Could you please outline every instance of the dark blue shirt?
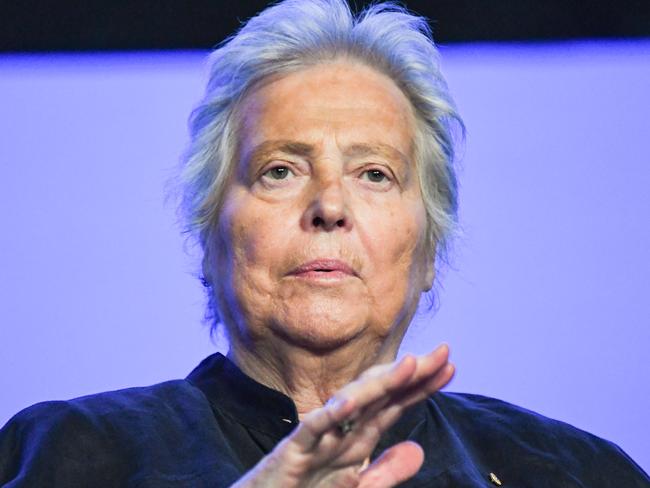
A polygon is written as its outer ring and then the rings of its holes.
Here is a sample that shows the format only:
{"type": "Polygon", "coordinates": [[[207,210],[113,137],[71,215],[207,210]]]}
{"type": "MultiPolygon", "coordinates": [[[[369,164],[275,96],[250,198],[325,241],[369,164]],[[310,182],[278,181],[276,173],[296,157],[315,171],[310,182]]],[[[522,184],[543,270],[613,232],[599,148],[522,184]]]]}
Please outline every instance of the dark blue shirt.
{"type": "MultiPolygon", "coordinates": [[[[40,403],[20,412],[0,430],[0,486],[7,487],[228,487],[253,466],[298,424],[298,417],[294,402],[289,398],[250,379],[223,355],[215,354],[205,359],[187,378],[145,387],[102,393],[66,401],[40,403]]],[[[438,393],[409,410],[381,439],[374,456],[390,445],[408,439],[418,442],[426,453],[424,465],[415,477],[402,485],[406,487],[489,487],[497,484],[489,479],[492,473],[504,487],[558,488],[595,487],[650,488],[649,477],[616,445],[570,426],[498,400],[476,395],[438,393]]]]}

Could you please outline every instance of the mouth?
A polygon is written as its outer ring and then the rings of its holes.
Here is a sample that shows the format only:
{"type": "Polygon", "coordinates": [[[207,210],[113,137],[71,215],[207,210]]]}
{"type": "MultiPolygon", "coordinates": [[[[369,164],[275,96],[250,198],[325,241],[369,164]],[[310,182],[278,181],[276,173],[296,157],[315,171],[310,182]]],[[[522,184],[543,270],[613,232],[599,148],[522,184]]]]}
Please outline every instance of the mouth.
{"type": "Polygon", "coordinates": [[[357,276],[356,272],[346,263],[340,260],[334,259],[317,259],[302,264],[290,272],[290,275],[305,279],[334,280],[357,276]]]}

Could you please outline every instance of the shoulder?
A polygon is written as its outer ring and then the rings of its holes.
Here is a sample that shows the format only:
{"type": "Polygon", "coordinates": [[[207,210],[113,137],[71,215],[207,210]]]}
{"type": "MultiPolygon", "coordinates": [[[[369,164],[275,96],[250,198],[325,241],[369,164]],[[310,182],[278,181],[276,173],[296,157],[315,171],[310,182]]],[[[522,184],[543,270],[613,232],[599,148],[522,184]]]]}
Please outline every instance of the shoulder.
{"type": "Polygon", "coordinates": [[[462,419],[461,425],[467,429],[476,429],[482,432],[498,431],[503,435],[512,435],[518,438],[525,434],[548,436],[554,436],[560,434],[569,438],[602,440],[569,424],[546,417],[540,414],[505,401],[481,395],[462,393],[450,393],[446,392],[435,395],[432,400],[446,416],[462,419]]]}
{"type": "Polygon", "coordinates": [[[66,401],[53,401],[36,404],[16,414],[0,431],[0,485],[9,480],[22,480],[26,486],[35,486],[50,476],[64,477],[60,485],[74,485],[80,483],[86,473],[93,473],[101,479],[125,479],[133,474],[145,455],[164,466],[166,458],[177,454],[165,446],[176,446],[179,450],[183,449],[187,432],[202,432],[198,427],[212,417],[209,404],[202,392],[184,380],[176,380],[145,387],[132,388],[81,397],[66,401]]]}
{"type": "Polygon", "coordinates": [[[578,479],[591,480],[618,479],[625,486],[648,486],[635,483],[649,481],[646,474],[615,444],[561,421],[555,420],[504,401],[480,395],[457,393],[438,393],[431,398],[430,407],[438,410],[438,415],[451,425],[464,444],[484,453],[494,461],[509,459],[527,469],[534,465],[548,467],[558,471],[569,472],[578,479]]]}
{"type": "Polygon", "coordinates": [[[479,436],[496,436],[502,439],[506,437],[519,442],[533,441],[537,443],[550,443],[548,447],[555,447],[559,438],[564,446],[568,443],[587,444],[592,443],[600,447],[613,446],[613,444],[567,423],[544,416],[540,414],[502,400],[476,394],[456,393],[441,393],[433,397],[433,401],[447,417],[458,419],[458,427],[479,436]]]}
{"type": "Polygon", "coordinates": [[[65,432],[88,428],[95,430],[109,429],[114,436],[121,429],[129,431],[133,425],[152,424],[173,419],[182,422],[183,411],[187,409],[206,408],[207,401],[200,391],[185,380],[174,380],[150,386],[129,388],[120,390],[104,392],[63,401],[49,401],[35,404],[23,410],[14,416],[3,429],[36,430],[40,431],[60,429],[65,432]]]}

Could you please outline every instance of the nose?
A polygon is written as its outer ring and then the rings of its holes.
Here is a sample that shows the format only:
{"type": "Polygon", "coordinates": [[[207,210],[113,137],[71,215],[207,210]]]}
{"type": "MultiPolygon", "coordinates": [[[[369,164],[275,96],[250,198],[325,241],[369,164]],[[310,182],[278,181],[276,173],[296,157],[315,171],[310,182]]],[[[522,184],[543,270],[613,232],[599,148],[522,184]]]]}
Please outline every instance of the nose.
{"type": "Polygon", "coordinates": [[[337,229],[346,230],[350,229],[351,223],[347,199],[342,183],[339,179],[332,179],[326,182],[315,182],[314,186],[307,209],[305,213],[303,223],[305,228],[313,230],[333,231],[337,229]]]}

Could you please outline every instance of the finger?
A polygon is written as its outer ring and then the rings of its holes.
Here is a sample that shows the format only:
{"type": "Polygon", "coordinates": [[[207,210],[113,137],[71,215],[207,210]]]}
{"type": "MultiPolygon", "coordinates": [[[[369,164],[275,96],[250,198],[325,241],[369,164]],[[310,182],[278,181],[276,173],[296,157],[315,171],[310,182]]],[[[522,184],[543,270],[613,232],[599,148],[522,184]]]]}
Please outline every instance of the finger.
{"type": "Polygon", "coordinates": [[[447,365],[432,378],[427,378],[425,382],[414,386],[402,397],[394,399],[380,407],[367,409],[355,420],[354,446],[350,448],[344,457],[345,460],[358,458],[367,446],[374,446],[382,434],[388,430],[403,414],[408,407],[428,397],[448,383],[454,373],[454,366],[448,362],[447,365]]]}
{"type": "MultiPolygon", "coordinates": [[[[449,347],[445,342],[436,347],[435,349],[424,355],[418,356],[413,356],[416,361],[416,371],[413,377],[416,380],[428,375],[432,374],[449,359],[449,347]]],[[[388,365],[380,365],[369,369],[359,377],[362,379],[373,373],[375,369],[388,365]]],[[[407,354],[403,359],[411,355],[407,354]]]]}
{"type": "MultiPolygon", "coordinates": [[[[372,368],[372,373],[342,389],[323,407],[308,414],[291,436],[291,441],[303,452],[311,451],[316,447],[324,434],[338,428],[339,422],[353,417],[355,413],[363,411],[363,419],[359,418],[357,423],[359,427],[364,424],[366,419],[374,417],[385,408],[392,405],[400,405],[404,408],[428,396],[446,384],[453,374],[453,369],[442,375],[440,369],[442,363],[444,372],[449,352],[445,344],[430,353],[418,358],[408,355],[392,365],[383,365],[372,368]]],[[[403,409],[393,410],[385,419],[378,423],[380,433],[395,422],[403,409]]]]}
{"type": "Polygon", "coordinates": [[[413,385],[403,392],[401,396],[393,400],[395,404],[399,404],[405,408],[425,399],[441,389],[449,383],[455,374],[455,367],[452,363],[448,363],[433,376],[413,385]]]}
{"type": "Polygon", "coordinates": [[[359,488],[390,488],[411,478],[419,471],[424,459],[424,453],[421,447],[417,444],[411,441],[405,441],[392,447],[387,450],[365,470],[360,473],[360,479],[359,488]]]}
{"type": "Polygon", "coordinates": [[[394,397],[379,409],[367,411],[369,415],[380,416],[382,411],[390,407],[399,406],[402,412],[413,404],[424,400],[432,395],[448,384],[453,377],[455,370],[454,364],[447,363],[442,370],[438,371],[434,376],[416,384],[412,385],[398,396],[394,397]]]}
{"type": "Polygon", "coordinates": [[[407,408],[414,404],[427,398],[437,391],[449,382],[454,372],[454,368],[452,364],[448,363],[443,370],[438,372],[433,378],[429,378],[423,383],[415,385],[398,397],[394,397],[382,404],[377,404],[367,409],[361,414],[357,420],[357,424],[358,428],[375,429],[380,435],[384,432],[399,419],[407,408]]]}
{"type": "Polygon", "coordinates": [[[382,408],[378,411],[365,413],[363,419],[365,423],[363,425],[359,430],[363,429],[364,431],[371,432],[377,432],[377,440],[385,432],[401,417],[406,408],[399,404],[392,404],[382,408]]]}
{"type": "MultiPolygon", "coordinates": [[[[372,452],[383,433],[400,418],[403,412],[403,408],[398,405],[384,409],[377,415],[370,417],[363,416],[355,424],[352,431],[343,438],[336,436],[339,444],[343,449],[338,455],[337,459],[342,465],[351,464],[355,464],[367,457],[372,452]]],[[[323,438],[321,446],[327,444],[331,434],[326,434],[323,438]]]]}
{"type": "Polygon", "coordinates": [[[425,381],[429,378],[434,376],[447,364],[449,357],[449,349],[446,344],[442,344],[434,350],[427,354],[418,357],[407,355],[403,358],[403,361],[410,361],[412,357],[415,361],[415,370],[407,378],[394,376],[386,379],[385,384],[385,394],[392,394],[408,388],[412,385],[425,381]]]}
{"type": "Polygon", "coordinates": [[[447,384],[454,371],[453,365],[447,364],[443,370],[438,372],[433,378],[428,378],[422,383],[415,385],[398,397],[394,397],[383,405],[367,409],[363,413],[357,421],[359,426],[367,430],[373,429],[378,432],[378,436],[390,428],[402,415],[407,408],[416,403],[423,400],[442,387],[447,384]]]}
{"type": "Polygon", "coordinates": [[[419,382],[433,376],[447,364],[449,360],[449,349],[448,345],[443,343],[434,350],[427,354],[418,358],[416,370],[415,374],[413,375],[412,382],[415,383],[419,382]]]}
{"type": "Polygon", "coordinates": [[[416,358],[410,355],[406,355],[402,359],[391,366],[387,365],[374,366],[367,371],[357,380],[340,390],[334,397],[340,400],[347,398],[354,398],[357,409],[363,409],[380,400],[384,402],[391,396],[407,388],[413,384],[424,381],[433,375],[446,364],[449,354],[448,346],[443,344],[427,355],[416,358]]]}
{"type": "MultiPolygon", "coordinates": [[[[338,393],[323,407],[310,412],[303,420],[289,438],[290,444],[300,452],[305,453],[312,451],[319,446],[325,434],[331,434],[327,438],[333,437],[341,441],[340,437],[336,431],[341,422],[354,416],[353,414],[363,409],[358,405],[381,395],[385,396],[386,389],[393,385],[407,381],[414,372],[416,367],[414,356],[408,356],[395,364],[376,378],[370,378],[364,381],[371,385],[356,395],[350,392],[346,394],[338,393]]],[[[358,438],[364,422],[359,423],[354,437],[358,438]]],[[[357,445],[363,449],[367,449],[368,442],[361,442],[357,445]]],[[[374,436],[367,433],[362,437],[370,439],[374,436]]],[[[381,433],[381,430],[376,436],[375,443],[381,433]]],[[[395,419],[399,418],[399,413],[395,419]]]]}
{"type": "Polygon", "coordinates": [[[362,401],[372,401],[375,397],[399,387],[409,382],[417,370],[417,358],[410,354],[408,354],[399,360],[389,364],[378,365],[370,368],[359,376],[359,378],[342,389],[340,392],[354,394],[362,401]]]}
{"type": "Polygon", "coordinates": [[[416,371],[409,381],[398,388],[388,389],[385,393],[366,406],[362,411],[362,416],[366,418],[375,416],[385,408],[392,405],[400,405],[407,407],[429,396],[447,384],[453,376],[454,368],[452,364],[447,362],[448,356],[448,347],[444,345],[427,355],[417,358],[418,363],[416,371]]]}
{"type": "Polygon", "coordinates": [[[319,436],[308,430],[304,430],[296,435],[296,443],[303,454],[316,455],[316,459],[327,458],[333,455],[337,457],[337,464],[343,466],[357,463],[368,456],[373,450],[382,434],[400,418],[404,410],[403,406],[395,404],[382,409],[377,413],[370,415],[366,412],[354,421],[352,431],[342,436],[338,429],[338,424],[335,431],[329,430],[322,432],[319,436]]]}
{"type": "Polygon", "coordinates": [[[385,405],[389,405],[397,403],[401,403],[405,406],[410,405],[430,395],[447,384],[453,374],[453,368],[448,361],[449,357],[449,350],[447,345],[443,344],[428,354],[417,358],[416,370],[408,382],[390,391],[391,395],[385,397],[385,405]],[[406,403],[401,401],[406,398],[410,400],[406,403]]]}
{"type": "Polygon", "coordinates": [[[389,391],[398,387],[398,385],[407,385],[416,368],[416,359],[409,355],[396,362],[389,365],[384,365],[376,366],[367,371],[364,375],[341,389],[328,401],[336,405],[349,402],[353,402],[356,410],[360,411],[366,408],[370,404],[379,399],[386,397],[389,391]]]}
{"type": "Polygon", "coordinates": [[[330,401],[324,406],[313,411],[306,415],[298,426],[290,436],[291,442],[295,444],[301,451],[305,452],[310,451],[315,448],[324,434],[335,428],[338,428],[338,424],[345,419],[350,417],[356,409],[355,400],[342,398],[330,401]]]}

